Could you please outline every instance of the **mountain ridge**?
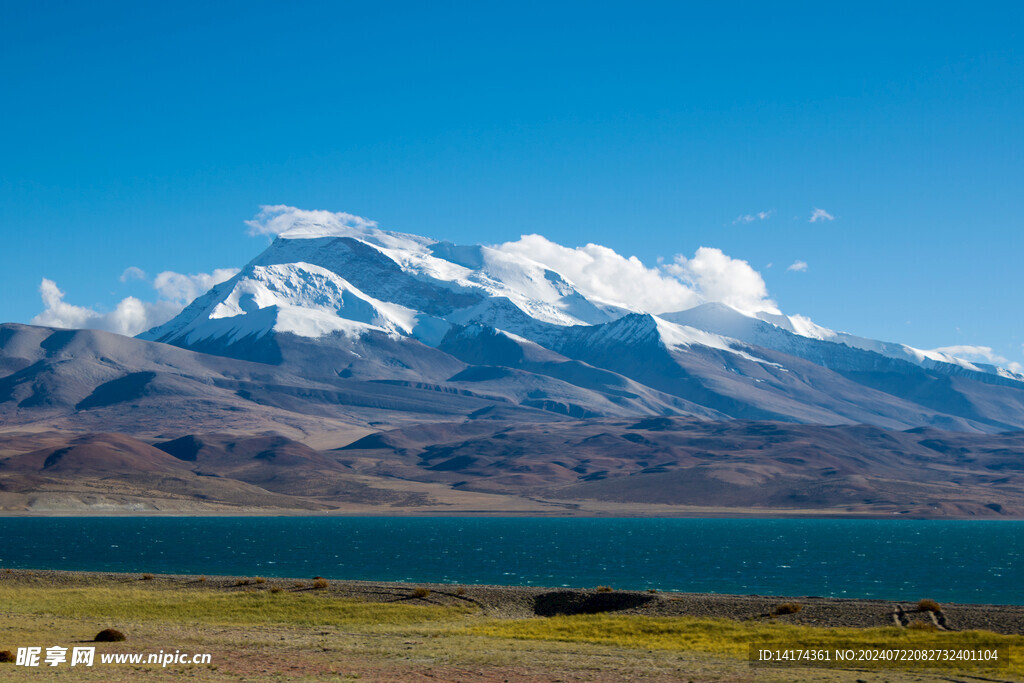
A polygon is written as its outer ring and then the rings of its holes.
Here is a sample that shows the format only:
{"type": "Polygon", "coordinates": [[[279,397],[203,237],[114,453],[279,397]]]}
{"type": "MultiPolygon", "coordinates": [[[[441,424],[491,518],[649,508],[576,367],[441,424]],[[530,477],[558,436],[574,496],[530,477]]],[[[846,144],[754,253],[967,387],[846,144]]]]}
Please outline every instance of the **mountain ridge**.
{"type": "Polygon", "coordinates": [[[171,320],[136,337],[14,324],[0,324],[0,509],[53,509],[62,505],[146,509],[149,495],[167,509],[239,509],[250,499],[258,509],[371,510],[383,504],[414,510],[510,509],[546,514],[569,510],[655,510],[650,505],[759,510],[827,509],[851,514],[1024,515],[1024,486],[1017,472],[1024,461],[1024,381],[1008,370],[828,330],[796,316],[743,312],[718,302],[681,311],[652,313],[593,295],[553,269],[524,256],[485,246],[463,246],[369,227],[305,225],[285,231],[233,277],[208,289],[171,320]]]}

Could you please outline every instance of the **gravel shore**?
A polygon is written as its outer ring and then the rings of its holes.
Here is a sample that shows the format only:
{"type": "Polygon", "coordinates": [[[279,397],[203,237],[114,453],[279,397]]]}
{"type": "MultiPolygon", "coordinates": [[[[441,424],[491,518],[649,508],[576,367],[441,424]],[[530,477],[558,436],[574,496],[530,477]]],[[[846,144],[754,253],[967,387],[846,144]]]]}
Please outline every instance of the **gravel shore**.
{"type": "Polygon", "coordinates": [[[1024,634],[1024,606],[944,603],[937,613],[917,609],[917,600],[929,596],[916,596],[906,602],[799,596],[728,595],[691,593],[619,591],[613,589],[409,583],[329,580],[323,588],[313,588],[314,578],[272,578],[257,583],[256,577],[165,575],[4,569],[0,574],[0,579],[53,587],[145,583],[148,587],[200,590],[268,590],[274,586],[295,587],[300,584],[311,591],[373,602],[411,602],[423,604],[478,606],[486,616],[500,618],[523,618],[586,613],[608,613],[725,618],[739,620],[768,620],[822,627],[880,627],[926,622],[948,630],[984,630],[1005,634],[1024,634]],[[780,605],[800,605],[792,614],[780,605]]]}

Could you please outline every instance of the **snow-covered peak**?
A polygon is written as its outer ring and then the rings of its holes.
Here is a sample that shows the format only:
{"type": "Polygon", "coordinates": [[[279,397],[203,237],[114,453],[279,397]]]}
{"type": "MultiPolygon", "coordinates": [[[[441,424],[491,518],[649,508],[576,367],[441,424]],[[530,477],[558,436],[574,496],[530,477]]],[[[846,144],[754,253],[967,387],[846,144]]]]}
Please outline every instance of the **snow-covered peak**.
{"type": "MultiPolygon", "coordinates": [[[[250,225],[255,233],[277,235],[273,243],[230,280],[212,288],[171,321],[140,336],[146,339],[190,344],[197,339],[225,338],[229,341],[274,330],[310,337],[332,334],[360,335],[371,331],[414,338],[437,344],[450,325],[486,324],[544,345],[566,327],[601,325],[647,312],[597,296],[613,297],[616,284],[578,287],[569,277],[534,259],[536,251],[477,245],[459,245],[406,233],[382,230],[373,222],[351,214],[267,206],[250,225]]],[[[1023,376],[991,364],[971,361],[944,350],[927,351],[900,344],[873,340],[828,329],[803,316],[770,312],[746,313],[722,303],[706,303],[691,309],[637,320],[609,329],[618,335],[630,327],[645,334],[657,334],[667,347],[680,348],[696,345],[737,352],[738,342],[793,353],[798,344],[793,339],[835,343],[928,367],[950,368],[1022,380],[1023,376]]]]}
{"type": "Polygon", "coordinates": [[[371,330],[414,337],[428,343],[438,343],[448,324],[484,323],[534,340],[549,327],[601,324],[630,312],[602,301],[590,300],[562,275],[526,257],[485,246],[462,246],[407,234],[380,230],[376,225],[349,215],[324,212],[270,211],[265,212],[266,231],[280,233],[273,243],[231,280],[207,292],[173,320],[140,336],[160,341],[193,343],[196,339],[230,335],[227,341],[272,330],[313,337],[336,333],[357,334],[371,330]]]}
{"type": "Polygon", "coordinates": [[[749,353],[744,344],[740,340],[687,325],[676,324],[657,316],[652,317],[662,344],[673,350],[678,350],[696,345],[733,353],[751,361],[773,365],[777,365],[749,353]]]}
{"type": "Polygon", "coordinates": [[[790,353],[794,352],[791,335],[807,339],[841,344],[852,348],[876,353],[889,358],[905,361],[924,367],[935,367],[939,364],[958,367],[968,371],[999,376],[1024,382],[1024,376],[991,364],[974,362],[940,350],[922,350],[903,344],[870,339],[837,331],[818,325],[805,316],[760,313],[750,316],[721,303],[710,303],[683,311],[661,315],[667,320],[711,331],[757,345],[790,353]]]}
{"type": "MultiPolygon", "coordinates": [[[[224,338],[229,344],[247,337],[262,337],[272,331],[290,333],[304,337],[318,337],[336,333],[355,338],[370,330],[393,336],[410,336],[438,341],[449,326],[409,308],[372,297],[331,271],[306,262],[250,266],[226,284],[199,314],[176,330],[177,338],[191,344],[206,340],[224,338]]],[[[160,339],[158,328],[145,336],[160,339]]]]}

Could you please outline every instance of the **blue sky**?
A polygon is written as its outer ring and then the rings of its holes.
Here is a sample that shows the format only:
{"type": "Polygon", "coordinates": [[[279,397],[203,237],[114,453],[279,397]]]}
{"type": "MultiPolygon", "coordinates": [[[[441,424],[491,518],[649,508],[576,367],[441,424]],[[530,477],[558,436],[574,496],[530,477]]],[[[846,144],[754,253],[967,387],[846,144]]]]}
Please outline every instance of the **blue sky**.
{"type": "Polygon", "coordinates": [[[130,265],[147,272],[205,273],[246,263],[268,239],[247,235],[244,223],[266,203],[348,212],[376,220],[382,227],[461,242],[499,243],[533,232],[565,245],[602,244],[650,265],[713,246],[759,270],[779,308],[833,328],[924,348],[983,344],[1008,361],[1024,362],[1024,322],[1018,304],[1024,206],[1024,8],[1015,3],[700,3],[350,3],[37,3],[5,6],[0,32],[0,237],[0,320],[26,322],[41,311],[40,281],[53,279],[73,304],[105,312],[127,296],[156,299],[151,281],[120,277],[130,265]],[[816,208],[834,218],[810,222],[816,208]]]}

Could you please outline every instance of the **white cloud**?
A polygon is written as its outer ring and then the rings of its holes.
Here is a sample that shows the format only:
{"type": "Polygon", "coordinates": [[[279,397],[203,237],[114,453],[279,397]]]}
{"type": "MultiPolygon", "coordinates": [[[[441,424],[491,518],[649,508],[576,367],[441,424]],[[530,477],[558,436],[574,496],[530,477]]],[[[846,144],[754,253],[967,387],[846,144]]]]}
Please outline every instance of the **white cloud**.
{"type": "Polygon", "coordinates": [[[523,235],[518,241],[501,244],[496,247],[504,252],[531,259],[559,273],[575,285],[585,296],[655,314],[688,309],[709,301],[723,302],[746,312],[766,311],[778,313],[777,305],[768,296],[767,288],[761,275],[745,261],[731,258],[715,248],[700,247],[691,259],[678,254],[671,263],[648,267],[636,256],[626,257],[607,247],[595,244],[572,248],[555,243],[540,235],[523,235]]]}
{"type": "Polygon", "coordinates": [[[159,294],[161,298],[186,305],[213,286],[229,279],[239,272],[238,269],[233,268],[215,269],[212,273],[184,274],[168,271],[161,272],[154,278],[153,287],[159,294]]]}
{"type": "Polygon", "coordinates": [[[586,296],[643,311],[664,312],[690,308],[701,303],[700,296],[680,280],[665,273],[662,267],[647,268],[637,257],[624,257],[610,248],[595,244],[572,248],[555,243],[540,235],[523,235],[518,241],[501,244],[495,247],[503,252],[530,259],[561,274],[570,281],[586,296]]]}
{"type": "Polygon", "coordinates": [[[288,232],[289,236],[346,235],[355,230],[373,229],[377,226],[376,222],[349,213],[318,210],[314,211],[304,210],[285,205],[263,205],[255,218],[246,222],[250,235],[283,235],[288,232]]]}
{"type": "Polygon", "coordinates": [[[70,305],[63,301],[65,293],[59,289],[54,281],[44,278],[40,284],[39,291],[45,308],[43,312],[33,318],[31,322],[35,324],[48,326],[74,328],[81,328],[101,317],[99,313],[87,308],[70,305]]]}
{"type": "Polygon", "coordinates": [[[1016,374],[1024,374],[1024,365],[1015,361],[1011,361],[995,352],[991,347],[978,345],[953,345],[934,349],[934,351],[948,354],[967,361],[976,362],[982,362],[1003,367],[1016,374]]]}
{"type": "Polygon", "coordinates": [[[808,264],[801,260],[795,260],[791,265],[787,267],[787,271],[802,272],[806,272],[808,268],[808,264]]]}
{"type": "Polygon", "coordinates": [[[812,213],[808,221],[813,223],[821,221],[834,221],[834,216],[830,214],[826,211],[819,208],[815,208],[812,213]]]}
{"type": "Polygon", "coordinates": [[[767,220],[774,213],[774,209],[766,211],[761,211],[755,214],[747,214],[737,217],[733,222],[733,224],[748,224],[760,220],[767,220]]]}
{"type": "Polygon", "coordinates": [[[1009,363],[1007,359],[995,353],[991,347],[975,345],[955,345],[933,349],[935,351],[955,356],[970,361],[982,361],[994,364],[1004,364],[1009,363]]]}
{"type": "MultiPolygon", "coordinates": [[[[166,271],[155,277],[153,284],[158,296],[156,301],[146,302],[134,297],[127,297],[121,300],[112,311],[103,312],[87,307],[73,305],[64,301],[65,294],[54,281],[43,278],[39,290],[45,309],[31,320],[32,324],[51,327],[99,329],[129,336],[133,336],[171,319],[197,296],[213,285],[228,279],[237,273],[237,269],[218,269],[210,274],[195,274],[187,275],[166,271]]],[[[138,278],[144,279],[145,275],[141,269],[130,267],[120,277],[122,282],[138,278]]]]}
{"type": "Polygon", "coordinates": [[[135,266],[130,266],[124,270],[119,279],[123,283],[136,279],[141,280],[146,280],[146,272],[135,266]]]}
{"type": "Polygon", "coordinates": [[[724,303],[746,313],[764,312],[779,313],[777,306],[769,297],[766,285],[760,273],[743,260],[731,258],[718,248],[700,247],[691,260],[680,254],[675,257],[675,263],[667,267],[667,271],[690,285],[704,301],[724,303]]]}

